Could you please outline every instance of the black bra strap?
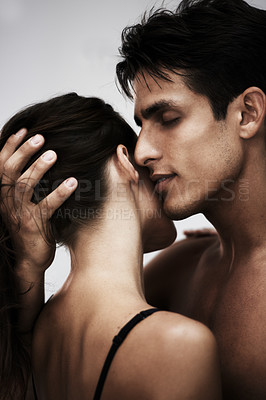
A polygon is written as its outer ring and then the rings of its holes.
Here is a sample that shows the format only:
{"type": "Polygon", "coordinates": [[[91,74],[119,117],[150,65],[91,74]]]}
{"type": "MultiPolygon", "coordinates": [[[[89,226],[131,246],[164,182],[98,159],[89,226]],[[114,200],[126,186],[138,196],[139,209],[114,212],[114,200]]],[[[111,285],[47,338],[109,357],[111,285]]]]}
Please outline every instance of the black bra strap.
{"type": "Polygon", "coordinates": [[[112,361],[114,357],[116,352],[125,339],[129,332],[140,322],[155,312],[160,311],[160,310],[156,308],[152,308],[141,312],[133,317],[119,332],[113,339],[113,343],[111,347],[107,356],[99,378],[94,396],[93,400],[98,400],[100,399],[104,384],[112,361]]]}

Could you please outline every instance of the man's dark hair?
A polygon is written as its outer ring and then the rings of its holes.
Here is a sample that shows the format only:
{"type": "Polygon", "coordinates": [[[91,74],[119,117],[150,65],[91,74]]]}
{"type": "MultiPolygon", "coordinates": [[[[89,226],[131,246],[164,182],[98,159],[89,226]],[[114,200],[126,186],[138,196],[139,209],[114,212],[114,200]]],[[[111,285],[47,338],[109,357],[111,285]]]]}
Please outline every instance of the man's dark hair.
{"type": "Polygon", "coordinates": [[[183,76],[186,84],[191,90],[208,98],[216,119],[225,119],[229,103],[249,87],[256,86],[266,93],[266,11],[251,6],[242,0],[183,0],[175,11],[170,11],[165,9],[153,10],[145,14],[139,24],[124,29],[122,35],[122,42],[120,53],[123,59],[117,66],[116,70],[118,80],[122,89],[128,97],[132,98],[132,87],[133,81],[146,72],[155,79],[161,79],[170,80],[168,73],[173,72],[183,76]]]}

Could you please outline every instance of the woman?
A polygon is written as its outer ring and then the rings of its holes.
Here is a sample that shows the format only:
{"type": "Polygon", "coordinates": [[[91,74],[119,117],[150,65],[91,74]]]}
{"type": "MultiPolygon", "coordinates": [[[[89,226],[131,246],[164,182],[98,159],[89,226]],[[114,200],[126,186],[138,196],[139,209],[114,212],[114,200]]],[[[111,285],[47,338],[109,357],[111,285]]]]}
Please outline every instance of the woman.
{"type": "MultiPolygon", "coordinates": [[[[37,399],[140,399],[195,399],[214,400],[220,398],[220,385],[215,341],[207,328],[182,316],[154,309],[146,302],[143,290],[142,263],[143,252],[153,251],[171,244],[175,238],[174,224],[162,213],[159,200],[145,170],[137,169],[132,160],[137,136],[120,116],[108,105],[96,98],[85,98],[70,94],[28,108],[12,118],[3,128],[2,137],[3,143],[23,125],[29,130],[24,140],[41,133],[46,140],[42,150],[53,151],[57,154],[57,163],[46,173],[41,183],[34,188],[33,201],[39,203],[69,176],[74,175],[78,182],[78,188],[51,217],[51,231],[46,234],[69,248],[71,259],[71,271],[63,287],[45,306],[36,324],[33,340],[32,359],[37,399]],[[114,345],[106,360],[112,341],[114,345]],[[124,325],[123,331],[116,335],[124,325]]],[[[26,168],[42,154],[38,151],[30,160],[26,168]]],[[[29,186],[30,195],[34,184],[29,186]]]]}

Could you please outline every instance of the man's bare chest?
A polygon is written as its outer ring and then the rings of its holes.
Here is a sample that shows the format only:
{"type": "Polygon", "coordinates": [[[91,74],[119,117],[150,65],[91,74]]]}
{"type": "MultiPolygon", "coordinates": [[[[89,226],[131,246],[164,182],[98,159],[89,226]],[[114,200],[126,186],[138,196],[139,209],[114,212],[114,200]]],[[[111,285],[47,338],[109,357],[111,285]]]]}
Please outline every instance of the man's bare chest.
{"type": "MultiPolygon", "coordinates": [[[[214,244],[210,253],[205,252],[189,270],[189,275],[178,268],[178,259],[176,265],[177,273],[173,280],[177,283],[175,289],[169,296],[169,310],[177,312],[202,322],[210,328],[216,337],[220,356],[224,392],[226,393],[225,399],[236,400],[265,399],[266,385],[265,380],[266,370],[266,280],[266,255],[263,257],[263,248],[258,257],[242,258],[242,262],[233,265],[223,264],[217,255],[218,244],[214,244]]],[[[183,257],[182,262],[185,268],[189,265],[183,257]]]]}
{"type": "MultiPolygon", "coordinates": [[[[244,393],[252,392],[257,394],[258,399],[264,398],[259,396],[260,390],[265,394],[266,387],[264,378],[266,371],[266,312],[266,274],[263,267],[259,268],[245,265],[241,268],[237,268],[228,275],[217,268],[200,268],[192,278],[187,293],[185,315],[205,323],[212,331],[216,338],[219,350],[223,380],[224,391],[230,393],[241,393],[240,399],[249,399],[249,396],[245,397],[244,393]],[[254,373],[250,374],[251,368],[254,373]]],[[[232,397],[225,397],[231,400],[238,396],[232,397]]]]}
{"type": "Polygon", "coordinates": [[[266,265],[250,265],[246,264],[234,266],[231,270],[228,265],[216,263],[213,257],[205,257],[200,260],[197,266],[189,279],[187,287],[182,299],[182,313],[194,319],[201,321],[213,330],[220,329],[221,326],[240,326],[248,320],[257,325],[261,319],[266,320],[265,310],[266,304],[266,265]]]}

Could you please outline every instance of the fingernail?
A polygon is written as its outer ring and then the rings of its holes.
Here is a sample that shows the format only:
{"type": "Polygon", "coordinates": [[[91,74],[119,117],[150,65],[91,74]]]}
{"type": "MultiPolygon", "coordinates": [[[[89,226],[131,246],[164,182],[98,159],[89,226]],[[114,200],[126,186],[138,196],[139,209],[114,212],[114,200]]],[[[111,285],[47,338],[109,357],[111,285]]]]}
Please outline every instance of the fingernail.
{"type": "Polygon", "coordinates": [[[31,143],[34,145],[36,145],[40,143],[42,139],[42,136],[37,134],[38,135],[36,135],[30,139],[31,143]]]}
{"type": "Polygon", "coordinates": [[[76,179],[74,178],[70,178],[65,181],[65,185],[68,187],[74,187],[76,184],[76,179]]]}
{"type": "Polygon", "coordinates": [[[48,151],[42,155],[42,158],[46,161],[50,161],[54,159],[55,155],[56,154],[52,151],[48,151]]]}
{"type": "Polygon", "coordinates": [[[20,137],[24,135],[27,131],[25,128],[23,128],[19,130],[15,135],[16,137],[20,137]]]}

